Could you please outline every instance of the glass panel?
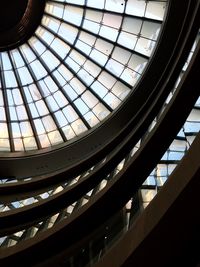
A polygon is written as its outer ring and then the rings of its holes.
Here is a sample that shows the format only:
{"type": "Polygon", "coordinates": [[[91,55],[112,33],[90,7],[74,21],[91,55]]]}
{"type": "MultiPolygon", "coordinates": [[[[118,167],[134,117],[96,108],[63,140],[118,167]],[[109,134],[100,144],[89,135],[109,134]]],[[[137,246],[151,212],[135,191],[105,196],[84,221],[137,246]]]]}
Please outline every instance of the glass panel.
{"type": "Polygon", "coordinates": [[[0,123],[10,123],[8,138],[4,138],[2,130],[0,134],[1,150],[10,150],[9,144],[12,143],[14,151],[30,150],[48,147],[65,141],[85,132],[99,123],[121,104],[140,78],[154,49],[162,22],[166,5],[166,1],[129,0],[125,2],[121,0],[103,0],[95,1],[71,0],[67,1],[61,0],[47,0],[42,20],[34,35],[28,41],[17,48],[6,52],[0,52],[2,79],[0,79],[0,123]],[[1,89],[3,84],[5,88],[1,89]]]}

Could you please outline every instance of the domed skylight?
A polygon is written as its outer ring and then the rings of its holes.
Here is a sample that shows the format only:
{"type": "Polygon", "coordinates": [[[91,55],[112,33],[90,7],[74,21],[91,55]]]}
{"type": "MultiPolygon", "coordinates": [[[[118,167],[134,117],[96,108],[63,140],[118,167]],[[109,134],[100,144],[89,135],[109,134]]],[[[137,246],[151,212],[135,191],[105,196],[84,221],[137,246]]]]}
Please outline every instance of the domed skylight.
{"type": "Polygon", "coordinates": [[[41,149],[64,143],[79,135],[84,133],[101,122],[119,106],[132,89],[140,77],[154,49],[165,11],[166,1],[118,0],[73,0],[69,1],[61,0],[46,1],[45,11],[42,20],[35,33],[27,42],[12,50],[0,52],[0,151],[7,152],[27,151],[41,149]]]}

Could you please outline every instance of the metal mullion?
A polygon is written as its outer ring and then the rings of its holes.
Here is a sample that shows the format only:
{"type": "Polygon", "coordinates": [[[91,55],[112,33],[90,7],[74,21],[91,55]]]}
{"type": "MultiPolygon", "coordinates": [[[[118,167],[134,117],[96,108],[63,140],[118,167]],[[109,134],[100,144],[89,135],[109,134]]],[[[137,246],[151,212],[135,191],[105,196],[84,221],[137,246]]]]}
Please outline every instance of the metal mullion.
{"type": "Polygon", "coordinates": [[[38,229],[35,235],[36,235],[40,232],[46,229],[45,226],[46,228],[46,222],[48,218],[44,218],[44,220],[37,223],[36,221],[36,225],[33,226],[38,229]]]}
{"type": "MultiPolygon", "coordinates": [[[[32,70],[33,69],[28,70],[30,71],[30,75],[33,77],[35,77],[31,74],[34,74],[32,70]]],[[[48,136],[47,132],[45,132],[45,134],[49,142],[50,143],[51,143],[48,136]]],[[[44,129],[46,128],[45,127],[43,121],[41,120],[41,124],[43,125],[44,129]]],[[[36,109],[39,115],[39,111],[37,107],[35,106],[36,109]]],[[[41,118],[41,116],[40,116],[35,119],[39,119],[37,118],[41,119],[41,118]]],[[[33,78],[33,79],[35,83],[35,78],[33,78]]],[[[27,66],[28,68],[28,65],[27,66]]],[[[45,131],[46,131],[47,130],[45,130],[45,131]]]]}
{"type": "Polygon", "coordinates": [[[79,180],[83,179],[89,175],[90,174],[88,170],[85,171],[81,173],[79,178],[78,179],[78,183],[79,181],[79,180]]]}
{"type": "MultiPolygon", "coordinates": [[[[124,16],[122,16],[122,20],[120,26],[118,30],[118,32],[116,40],[116,43],[115,41],[116,45],[119,38],[122,27],[124,20],[124,16]]],[[[116,78],[118,79],[116,80],[121,82],[131,89],[132,88],[134,87],[131,86],[123,80],[121,78],[117,77],[116,78]]],[[[116,46],[113,46],[112,50],[109,56],[109,59],[111,59],[111,55],[113,55],[114,51],[116,46]]],[[[126,8],[127,2],[125,2],[124,11],[126,8]]],[[[120,101],[122,102],[120,98],[115,95],[119,100],[120,101]]],[[[105,7],[105,1],[104,3],[104,9],[105,7]]],[[[105,68],[105,69],[107,72],[109,71],[105,68]]],[[[130,62],[130,58],[131,58],[130,56],[129,60],[130,62]]],[[[117,62],[121,64],[121,63],[117,61],[117,62]]],[[[105,64],[104,68],[106,66],[105,64]]],[[[123,73],[122,71],[121,75],[123,73]]],[[[115,85],[117,83],[116,81],[115,85]]],[[[108,62],[107,60],[107,62],[106,65],[108,62]]],[[[125,69],[124,67],[124,69],[123,72],[125,69]]],[[[99,30],[100,32],[100,29],[99,30]]],[[[125,68],[125,65],[124,66],[125,68]]],[[[109,72],[110,74],[110,71],[109,72]]]]}
{"type": "MultiPolygon", "coordinates": [[[[57,127],[57,129],[59,132],[64,142],[68,141],[67,140],[67,139],[60,127],[58,127],[59,123],[58,123],[56,118],[54,114],[50,109],[46,101],[46,98],[44,97],[41,99],[44,101],[49,113],[53,118],[57,127]]],[[[35,83],[38,87],[41,94],[41,89],[39,83],[36,82],[36,77],[29,64],[27,64],[26,60],[23,54],[19,48],[19,52],[24,61],[27,68],[28,69],[31,76],[35,83]]]]}
{"type": "MultiPolygon", "coordinates": [[[[104,100],[99,97],[99,95],[92,90],[88,86],[85,82],[85,81],[80,79],[77,75],[77,73],[62,59],[50,46],[49,48],[49,52],[50,50],[52,54],[59,59],[64,66],[71,71],[71,72],[88,90],[89,91],[100,101],[98,102],[101,102],[111,113],[113,110],[104,100]]],[[[38,39],[44,44],[42,45],[46,45],[46,41],[45,43],[39,36],[38,39]]],[[[79,64],[80,68],[82,67],[79,64]]],[[[94,80],[96,80],[95,77],[94,80]]],[[[89,107],[88,108],[91,110],[89,107]]]]}
{"type": "MultiPolygon", "coordinates": [[[[70,70],[73,74],[80,82],[84,84],[85,87],[88,88],[91,93],[96,96],[96,97],[99,101],[100,102],[105,106],[106,106],[106,108],[112,112],[112,109],[100,98],[99,97],[95,92],[91,91],[91,89],[85,84],[83,80],[82,80],[78,77],[76,72],[67,64],[64,61],[59,55],[60,54],[56,54],[54,50],[50,49],[52,48],[50,46],[49,49],[53,55],[59,59],[66,68],[70,70]]],[[[46,46],[47,46],[47,43],[39,36],[37,36],[38,39],[46,46]]],[[[86,11],[84,8],[83,17],[81,23],[79,27],[81,28],[83,24],[84,20],[83,19],[86,12],[86,11]]],[[[78,39],[79,34],[80,36],[80,31],[79,31],[76,39],[75,42],[76,43],[78,39]]],[[[73,45],[72,47],[68,42],[68,44],[71,48],[75,46],[73,45]]],[[[99,118],[94,114],[97,119],[99,118]]],[[[92,109],[88,107],[90,111],[92,109]]],[[[84,100],[84,103],[88,106],[85,102],[84,100]]],[[[62,39],[58,37],[60,40],[62,39]]],[[[78,64],[81,67],[79,68],[83,67],[78,64]]],[[[88,59],[87,55],[86,58],[88,59]]],[[[70,53],[66,54],[69,55],[69,54],[70,53]]]]}
{"type": "MultiPolygon", "coordinates": [[[[54,50],[52,50],[49,46],[49,50],[53,53],[52,54],[58,58],[59,58],[59,59],[64,66],[72,72],[75,77],[76,75],[76,77],[88,90],[89,91],[96,97],[99,101],[100,102],[111,112],[114,110],[101,98],[99,96],[95,91],[91,90],[85,82],[86,81],[82,80],[78,77],[76,72],[67,64],[66,63],[58,54],[56,54],[54,50]]],[[[46,45],[46,44],[39,36],[38,38],[42,43],[46,45]]],[[[86,56],[87,59],[91,61],[92,61],[91,59],[86,56]]],[[[81,69],[82,66],[79,65],[81,69]]],[[[95,77],[94,80],[97,80],[95,77]]]]}
{"type": "Polygon", "coordinates": [[[91,169],[91,173],[95,172],[96,170],[97,169],[102,166],[104,165],[103,160],[101,160],[94,165],[92,171],[91,169]]]}
{"type": "Polygon", "coordinates": [[[132,226],[131,225],[131,221],[135,219],[141,212],[141,211],[143,208],[143,202],[141,193],[141,189],[139,189],[139,190],[135,192],[131,200],[130,215],[129,223],[128,227],[132,226]]]}
{"type": "MultiPolygon", "coordinates": [[[[98,185],[94,188],[93,189],[94,194],[96,194],[101,191],[100,186],[101,188],[101,183],[103,179],[102,179],[98,185]]],[[[93,194],[93,193],[92,192],[92,194],[93,194]]]]}
{"type": "MultiPolygon", "coordinates": [[[[143,204],[145,203],[143,200],[142,194],[142,190],[140,187],[137,192],[136,190],[135,197],[137,198],[134,200],[138,202],[138,207],[137,205],[138,211],[136,212],[140,212],[139,213],[144,210],[143,204]]],[[[132,207],[133,209],[133,206],[132,207]]]]}
{"type": "Polygon", "coordinates": [[[59,214],[56,219],[54,224],[57,224],[58,223],[65,218],[66,215],[63,211],[63,209],[60,213],[59,211],[59,214]]]}
{"type": "Polygon", "coordinates": [[[124,162],[123,169],[129,161],[131,157],[130,155],[130,151],[125,157],[124,160],[124,162]]]}
{"type": "MultiPolygon", "coordinates": [[[[11,57],[10,52],[9,50],[8,54],[9,58],[10,59],[13,70],[18,86],[19,90],[20,88],[20,93],[21,93],[24,104],[24,106],[26,110],[28,116],[28,120],[31,126],[34,136],[38,149],[40,149],[42,148],[39,140],[35,126],[33,122],[30,109],[28,105],[27,104],[26,97],[24,93],[23,87],[21,81],[21,79],[17,70],[16,71],[16,66],[15,61],[14,63],[11,57]]],[[[21,128],[20,131],[21,133],[21,128]]],[[[23,145],[24,147],[24,142],[23,145]]],[[[26,150],[25,148],[24,150],[26,150]]]]}
{"type": "Polygon", "coordinates": [[[195,104],[193,109],[196,110],[200,110],[200,106],[198,106],[195,104]]]}
{"type": "MultiPolygon", "coordinates": [[[[192,131],[194,132],[189,132],[185,133],[186,139],[185,141],[188,143],[187,137],[193,137],[197,135],[198,134],[197,130],[196,132],[192,131]]],[[[192,145],[190,144],[189,144],[190,146],[192,145]]]]}
{"type": "MultiPolygon", "coordinates": [[[[180,136],[177,135],[175,139],[175,140],[182,141],[187,141],[185,135],[184,137],[180,136]]],[[[184,134],[185,134],[185,133],[184,132],[184,134]]]]}
{"type": "MultiPolygon", "coordinates": [[[[103,99],[101,99],[94,91],[93,93],[101,103],[103,103],[108,109],[109,110],[112,112],[114,110],[108,105],[107,104],[103,99]]],[[[129,84],[127,83],[119,77],[116,77],[117,82],[115,82],[115,84],[119,81],[123,83],[124,84],[129,87],[129,84]]],[[[124,22],[124,16],[122,16],[122,22],[120,28],[118,29],[119,31],[117,37],[116,41],[117,40],[118,40],[120,32],[120,30],[122,26],[123,20],[124,22]]],[[[113,46],[111,54],[107,57],[110,58],[111,58],[110,55],[113,54],[115,47],[116,46],[113,46]]],[[[106,65],[104,65],[104,69],[107,73],[111,74],[112,73],[105,68],[106,65]]],[[[121,99],[117,96],[115,95],[116,98],[119,99],[120,103],[121,101],[121,99]]],[[[124,9],[125,11],[126,5],[126,1],[125,4],[124,9]]],[[[98,79],[98,78],[100,74],[99,74],[96,79],[98,79]]],[[[105,1],[104,3],[104,9],[105,7],[105,1]]],[[[108,63],[108,59],[107,62],[106,64],[108,63]]],[[[95,43],[96,45],[96,40],[95,43]]],[[[101,71],[100,73],[102,73],[101,71]]],[[[110,93],[110,90],[109,91],[110,93]]]]}
{"type": "MultiPolygon", "coordinates": [[[[101,73],[103,71],[105,71],[113,77],[118,81],[119,81],[126,86],[131,89],[133,88],[132,86],[123,80],[119,77],[118,77],[113,73],[111,72],[105,67],[108,62],[108,59],[104,66],[102,66],[92,58],[90,57],[77,47],[73,46],[68,42],[60,36],[47,27],[43,25],[41,26],[51,33],[55,36],[59,38],[60,40],[64,42],[70,46],[74,48],[74,50],[78,52],[90,61],[96,65],[101,69],[101,73]]],[[[42,40],[41,39],[38,35],[36,35],[38,39],[42,40]]],[[[106,55],[108,58],[109,60],[109,56],[106,55]]],[[[43,40],[40,42],[44,42],[43,40]]],[[[56,56],[57,57],[58,57],[57,53],[56,56]]],[[[98,35],[95,36],[98,37],[98,35]]],[[[97,78],[99,76],[98,74],[97,78]]],[[[63,59],[62,60],[64,63],[63,59]]],[[[99,51],[98,49],[97,51],[99,51]]],[[[68,68],[70,68],[69,66],[68,68]]],[[[95,79],[97,79],[96,77],[95,79]]]]}
{"type": "Polygon", "coordinates": [[[72,212],[71,213],[71,214],[77,210],[82,207],[82,203],[83,199],[85,196],[84,194],[82,197],[77,200],[72,212]]]}
{"type": "Polygon", "coordinates": [[[0,78],[2,86],[2,92],[4,104],[4,106],[6,117],[7,126],[10,148],[10,150],[11,152],[15,150],[14,146],[13,137],[12,129],[11,124],[11,120],[10,113],[8,105],[9,102],[8,101],[5,79],[4,75],[4,71],[5,70],[1,69],[1,66],[3,66],[2,57],[0,53],[0,55],[0,78]]]}
{"type": "Polygon", "coordinates": [[[179,160],[161,160],[156,164],[158,165],[159,164],[163,164],[167,165],[172,164],[176,164],[176,165],[181,161],[179,160]]]}
{"type": "MultiPolygon", "coordinates": [[[[101,69],[104,70],[111,75],[112,75],[112,72],[111,72],[105,67],[106,65],[109,61],[109,60],[115,49],[116,45],[115,46],[114,44],[111,52],[105,65],[104,64],[104,68],[101,69]]],[[[131,89],[131,86],[123,80],[121,78],[114,75],[114,77],[116,77],[116,81],[115,84],[120,81],[120,82],[126,86],[131,89]]],[[[118,32],[116,40],[117,41],[119,37],[121,26],[122,28],[122,24],[124,20],[124,16],[122,16],[122,20],[119,30],[118,28],[118,32]]],[[[115,97],[119,99],[120,102],[122,102],[120,98],[119,97],[115,95],[115,97]]],[[[101,71],[99,75],[97,77],[96,79],[99,79],[97,78],[101,75],[102,71],[101,71]]],[[[124,9],[125,11],[126,5],[126,1],[125,4],[124,9]]],[[[104,10],[105,8],[105,0],[104,2],[104,10]]],[[[99,27],[98,33],[99,35],[100,29],[99,27]]],[[[96,39],[95,43],[96,45],[97,37],[96,39]]],[[[116,42],[114,43],[116,44],[116,42]]],[[[110,93],[110,90],[109,91],[110,93]]],[[[102,100],[103,102],[103,99],[102,100]]]]}
{"type": "MultiPolygon", "coordinates": [[[[19,243],[21,236],[14,235],[18,233],[13,233],[15,234],[11,234],[10,237],[12,240],[17,241],[17,243],[19,243]]],[[[19,232],[21,232],[20,230],[19,232]]]]}
{"type": "Polygon", "coordinates": [[[29,239],[31,238],[32,228],[33,227],[35,226],[32,226],[27,229],[25,229],[25,230],[19,239],[19,243],[20,242],[24,240],[29,239]]]}
{"type": "Polygon", "coordinates": [[[49,229],[48,226],[50,222],[51,216],[50,217],[44,218],[40,225],[37,226],[38,230],[36,234],[41,232],[42,231],[49,229]]]}
{"type": "MultiPolygon", "coordinates": [[[[8,240],[7,246],[9,243],[9,241],[16,241],[16,244],[13,245],[16,245],[18,243],[19,239],[19,237],[15,235],[16,233],[12,234],[11,234],[7,236],[8,240]]],[[[9,245],[9,247],[10,247],[10,246],[9,245]]]]}
{"type": "Polygon", "coordinates": [[[109,172],[110,173],[106,175],[102,180],[105,179],[108,183],[111,179],[115,179],[114,178],[120,171],[119,169],[118,171],[118,166],[120,163],[119,161],[114,168],[114,169],[109,172]]]}
{"type": "MultiPolygon", "coordinates": [[[[115,46],[116,48],[116,44],[119,48],[121,48],[131,53],[133,53],[146,59],[149,59],[150,57],[134,50],[129,48],[125,47],[122,45],[118,43],[104,37],[96,34],[90,31],[79,26],[73,24],[57,17],[51,14],[48,14],[48,16],[53,18],[57,20],[59,20],[59,22],[63,22],[69,25],[79,29],[80,30],[91,35],[111,44],[115,46]]],[[[51,29],[46,27],[46,26],[42,24],[39,26],[43,27],[49,31],[53,34],[56,35],[51,29]]],[[[66,40],[59,36],[60,39],[66,43],[70,45],[66,40]]],[[[136,34],[135,36],[137,36],[136,34]]]]}
{"type": "MultiPolygon", "coordinates": [[[[60,85],[58,80],[52,75],[50,75],[51,78],[57,86],[59,90],[63,93],[69,103],[73,108],[78,115],[81,120],[82,120],[84,124],[87,128],[87,129],[91,129],[90,125],[89,124],[75,105],[70,99],[67,95],[63,89],[60,85]]],[[[41,59],[40,57],[40,63],[42,63],[43,67],[44,67],[48,74],[50,74],[49,70],[47,68],[46,64],[41,59]]],[[[38,58],[39,58],[37,53],[28,43],[28,45],[32,51],[36,56],[38,58]]],[[[75,134],[77,137],[76,133],[75,134]]]]}
{"type": "MultiPolygon", "coordinates": [[[[83,23],[79,26],[73,24],[73,23],[66,21],[61,18],[56,17],[55,15],[44,12],[46,13],[44,14],[58,20],[59,18],[60,20],[60,21],[70,25],[71,26],[78,28],[80,31],[80,29],[85,32],[92,35],[98,36],[105,41],[106,41],[113,44],[115,43],[116,44],[120,47],[127,51],[131,52],[131,53],[133,52],[139,56],[143,56],[144,58],[149,59],[149,56],[142,54],[141,53],[134,50],[132,50],[121,45],[116,42],[116,41],[114,42],[110,40],[105,38],[106,37],[101,36],[89,31],[90,30],[84,29],[82,27],[83,23]]],[[[120,13],[122,18],[122,22],[120,28],[118,30],[122,29],[123,22],[126,16],[122,14],[124,14],[125,13],[120,13]]],[[[141,32],[143,25],[145,21],[145,20],[141,18],[137,18],[141,20],[141,27],[140,31],[141,32]]],[[[155,40],[153,40],[146,37],[142,37],[145,39],[153,41],[157,41],[155,40]]],[[[127,2],[125,2],[125,6],[124,9],[126,9],[127,2]]],[[[135,35],[134,33],[135,36],[140,36],[140,34],[139,32],[139,35],[135,35]]],[[[119,33],[117,38],[118,40],[119,35],[119,33]]],[[[146,11],[146,6],[145,8],[145,13],[146,11]]],[[[105,11],[103,14],[106,13],[105,11]]],[[[111,12],[110,12],[111,14],[113,13],[111,12]]],[[[162,21],[161,22],[162,24],[162,21]]]]}
{"type": "MultiPolygon", "coordinates": [[[[171,144],[175,141],[179,141],[183,143],[185,141],[186,143],[186,140],[187,142],[186,137],[180,137],[176,136],[172,142],[171,144]]],[[[183,131],[185,135],[184,128],[183,130],[183,131]]]]}
{"type": "MultiPolygon", "coordinates": [[[[98,9],[94,7],[92,7],[85,5],[79,5],[71,3],[62,3],[58,1],[54,0],[49,1],[51,2],[65,6],[70,6],[68,5],[75,7],[81,8],[82,9],[86,9],[94,11],[103,13],[103,14],[107,13],[107,14],[127,16],[128,17],[137,19],[141,19],[145,20],[149,22],[156,22],[160,24],[162,23],[162,20],[158,20],[150,18],[144,17],[144,16],[142,17],[135,15],[126,14],[125,12],[121,13],[115,11],[102,9],[98,9]],[[102,12],[103,11],[105,12],[102,12]]],[[[164,0],[163,2],[165,2],[164,0]]],[[[45,13],[46,15],[46,12],[45,13]]]]}
{"type": "Polygon", "coordinates": [[[12,239],[10,236],[6,236],[4,240],[1,244],[1,248],[7,248],[9,243],[9,240],[12,239]]]}
{"type": "MultiPolygon", "coordinates": [[[[99,97],[98,94],[97,94],[88,87],[86,83],[78,77],[76,72],[67,64],[66,63],[59,55],[60,54],[56,54],[54,50],[50,47],[49,48],[49,49],[53,55],[59,59],[66,68],[70,70],[77,79],[94,95],[99,101],[100,102],[111,112],[113,111],[108,104],[99,97]]],[[[47,46],[47,43],[39,36],[36,37],[41,41],[44,46],[47,46]]],[[[80,26],[81,28],[83,24],[83,18],[80,26]]],[[[91,111],[91,108],[84,102],[86,104],[90,111],[91,111]]],[[[74,47],[74,45],[72,46],[68,43],[70,47],[74,47]]],[[[98,120],[99,118],[93,113],[98,120]]],[[[78,38],[77,36],[76,41],[77,43],[78,38]]],[[[79,31],[78,36],[80,35],[80,32],[79,31]]],[[[81,69],[82,66],[79,65],[81,69]]],[[[84,9],[84,13],[85,15],[85,11],[84,9]]],[[[87,55],[86,58],[88,59],[87,55]]]]}
{"type": "Polygon", "coordinates": [[[145,185],[143,184],[140,188],[140,190],[155,190],[157,187],[157,185],[145,185]]]}
{"type": "MultiPolygon", "coordinates": [[[[84,124],[88,129],[92,129],[91,128],[90,126],[81,113],[77,108],[75,105],[69,98],[65,92],[60,85],[58,80],[56,80],[58,79],[52,76],[54,75],[51,75],[51,73],[48,68],[46,64],[42,59],[43,58],[40,58],[40,62],[43,66],[53,81],[54,81],[58,88],[64,95],[69,103],[73,108],[84,123],[84,124]]],[[[30,47],[35,55],[38,57],[37,52],[32,49],[32,47],[30,47]]],[[[59,109],[62,110],[62,108],[59,109]]],[[[76,136],[76,133],[75,134],[76,136]]]]}

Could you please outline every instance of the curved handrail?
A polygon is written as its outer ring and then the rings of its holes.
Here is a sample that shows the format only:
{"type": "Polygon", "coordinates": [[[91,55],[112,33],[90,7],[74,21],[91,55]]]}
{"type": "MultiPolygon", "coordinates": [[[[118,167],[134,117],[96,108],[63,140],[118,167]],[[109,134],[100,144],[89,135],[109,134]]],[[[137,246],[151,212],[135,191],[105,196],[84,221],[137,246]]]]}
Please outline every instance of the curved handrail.
{"type": "Polygon", "coordinates": [[[95,267],[108,266],[112,267],[127,266],[144,266],[148,265],[153,266],[190,266],[193,261],[199,260],[199,254],[193,246],[195,241],[199,240],[198,232],[200,220],[198,212],[199,206],[198,195],[199,187],[200,163],[198,158],[200,146],[200,133],[199,133],[186,156],[172,175],[166,184],[161,193],[157,195],[149,206],[141,215],[132,227],[126,233],[116,246],[112,247],[98,263],[94,265],[95,267]],[[152,255],[157,250],[156,261],[152,255]],[[141,253],[146,256],[141,258],[141,253]],[[155,237],[159,234],[159,239],[155,237]],[[190,208],[190,203],[193,207],[190,208]]]}

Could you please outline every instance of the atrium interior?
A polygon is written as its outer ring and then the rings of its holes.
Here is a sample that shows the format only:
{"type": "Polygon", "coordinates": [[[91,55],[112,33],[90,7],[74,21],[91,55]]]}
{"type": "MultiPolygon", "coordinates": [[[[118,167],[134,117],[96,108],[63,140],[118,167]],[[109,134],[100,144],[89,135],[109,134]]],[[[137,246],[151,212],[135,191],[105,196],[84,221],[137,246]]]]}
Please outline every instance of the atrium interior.
{"type": "Polygon", "coordinates": [[[145,266],[164,267],[199,267],[200,261],[199,245],[200,239],[199,189],[200,183],[200,39],[200,0],[151,0],[13,0],[3,2],[0,11],[0,265],[5,267],[10,266],[57,267],[141,267],[145,266]]]}

